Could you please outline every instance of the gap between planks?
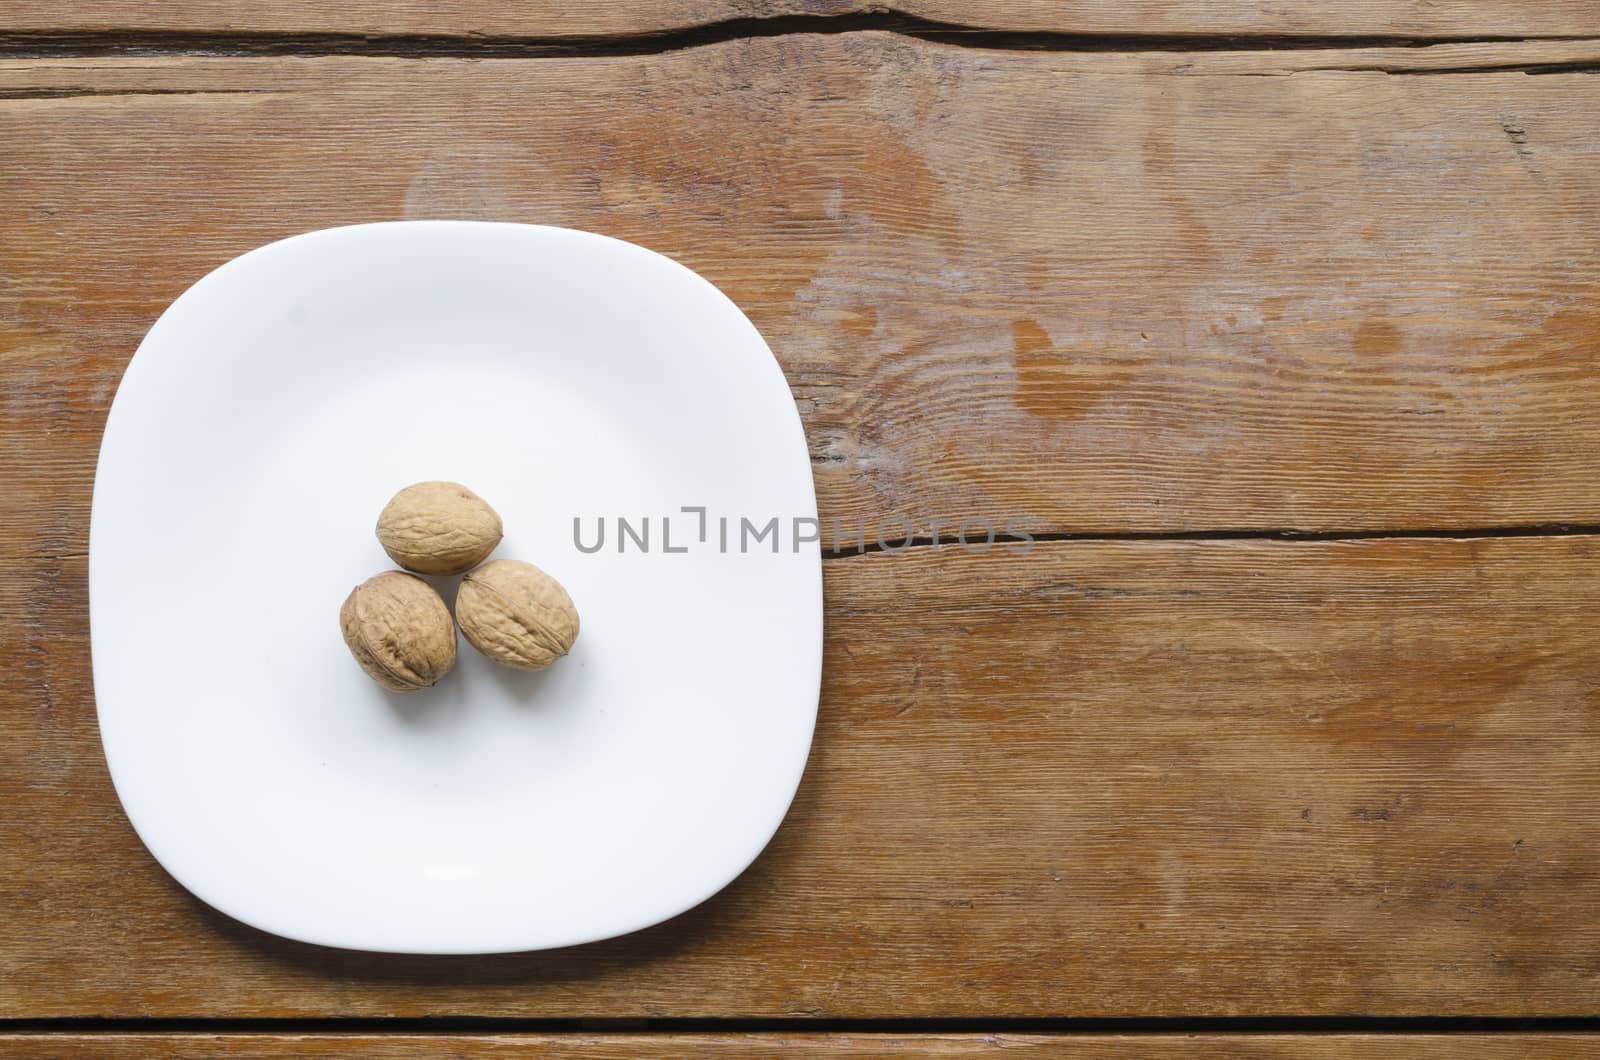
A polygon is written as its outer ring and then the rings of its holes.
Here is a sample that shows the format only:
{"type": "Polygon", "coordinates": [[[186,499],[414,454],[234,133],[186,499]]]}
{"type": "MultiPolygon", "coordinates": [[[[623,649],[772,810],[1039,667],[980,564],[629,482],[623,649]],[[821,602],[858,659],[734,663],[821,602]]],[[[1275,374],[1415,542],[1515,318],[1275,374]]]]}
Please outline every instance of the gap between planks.
{"type": "Polygon", "coordinates": [[[103,1034],[198,1034],[265,1035],[288,1033],[358,1035],[383,1034],[430,1035],[481,1034],[794,1034],[1029,1034],[1142,1036],[1192,1035],[1357,1034],[1394,1035],[1464,1034],[1511,1035],[1536,1032],[1575,1035],[1600,1033],[1600,1016],[1518,1017],[1422,1016],[1248,1017],[873,1018],[851,1019],[797,1017],[773,1018],[660,1017],[656,1018],[547,1018],[440,1016],[434,1017],[99,1018],[79,1017],[0,1019],[0,1035],[103,1034]]]}
{"type": "MultiPolygon", "coordinates": [[[[1473,539],[1600,536],[1600,525],[1549,523],[1545,524],[1490,527],[1326,530],[1254,529],[1195,531],[1115,532],[1077,531],[1031,532],[1026,539],[1020,535],[996,534],[992,542],[993,547],[1025,543],[1069,542],[1090,543],[1134,542],[1216,542],[1239,541],[1327,542],[1403,539],[1452,541],[1473,539]]],[[[963,546],[957,534],[890,539],[884,542],[868,541],[863,548],[822,549],[823,560],[847,559],[854,556],[878,553],[899,553],[912,549],[957,548],[963,546]]]]}
{"type": "MultiPolygon", "coordinates": [[[[1600,36],[1215,34],[1090,33],[1067,30],[1004,31],[946,22],[890,11],[869,13],[731,18],[668,31],[582,37],[409,34],[111,30],[7,32],[0,26],[0,59],[91,58],[114,56],[169,57],[288,56],[300,57],[361,56],[400,58],[506,58],[651,56],[741,40],[803,34],[888,33],[909,38],[980,50],[1082,53],[1122,53],[1282,52],[1369,49],[1412,51],[1440,46],[1600,43],[1600,36]]],[[[1427,67],[1405,62],[1348,66],[1351,71],[1420,74],[1521,71],[1527,73],[1600,72],[1600,58],[1586,56],[1427,67]]]]}
{"type": "MultiPolygon", "coordinates": [[[[1292,543],[1360,541],[1400,539],[1454,541],[1475,539],[1600,536],[1600,525],[1558,523],[1493,527],[1340,530],[1251,529],[1196,531],[1119,532],[1076,531],[1032,532],[1028,535],[1033,544],[1061,542],[1092,544],[1096,543],[1274,541],[1292,543]]],[[[914,549],[953,549],[963,546],[958,535],[941,535],[891,539],[885,542],[868,541],[862,548],[822,548],[821,559],[829,561],[876,553],[899,553],[914,549]]],[[[77,551],[42,555],[38,557],[60,563],[87,560],[87,552],[77,551]]],[[[991,545],[996,548],[1024,543],[1022,536],[996,534],[991,545]]]]}

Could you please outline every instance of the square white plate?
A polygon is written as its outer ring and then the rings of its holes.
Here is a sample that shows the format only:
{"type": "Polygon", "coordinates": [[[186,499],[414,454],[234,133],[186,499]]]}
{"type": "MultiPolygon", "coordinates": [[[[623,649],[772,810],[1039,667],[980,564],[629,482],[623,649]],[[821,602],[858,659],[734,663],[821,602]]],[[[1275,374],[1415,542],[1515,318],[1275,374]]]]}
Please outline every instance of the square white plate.
{"type": "MultiPolygon", "coordinates": [[[[118,794],[139,836],[175,879],[219,910],[266,931],[322,945],[413,953],[479,953],[561,947],[630,932],[681,913],[715,893],[753,861],[786,814],[803,769],[816,719],[821,657],[821,554],[805,523],[817,515],[807,447],[792,395],[770,350],[740,310],[706,280],[663,256],[604,236],[549,227],[441,221],[365,225],[306,234],[248,252],[197,282],[153,326],[122,379],[104,432],[94,492],[89,558],[93,668],[103,742],[118,794]],[[338,608],[351,586],[391,566],[372,533],[379,509],[400,486],[428,478],[463,481],[500,511],[507,533],[494,557],[532,560],[566,584],[582,616],[575,651],[540,675],[499,669],[461,642],[458,667],[435,688],[404,696],[383,691],[356,667],[339,635],[338,608]],[[740,519],[780,521],[781,548],[739,548],[740,519]],[[617,518],[651,522],[650,550],[618,549],[617,518]],[[606,547],[590,555],[575,546],[574,519],[587,546],[604,523],[606,547]],[[728,549],[719,544],[719,518],[733,520],[728,549]],[[664,516],[676,550],[662,551],[664,516]]],[[[455,580],[434,579],[450,601],[455,580]]]]}

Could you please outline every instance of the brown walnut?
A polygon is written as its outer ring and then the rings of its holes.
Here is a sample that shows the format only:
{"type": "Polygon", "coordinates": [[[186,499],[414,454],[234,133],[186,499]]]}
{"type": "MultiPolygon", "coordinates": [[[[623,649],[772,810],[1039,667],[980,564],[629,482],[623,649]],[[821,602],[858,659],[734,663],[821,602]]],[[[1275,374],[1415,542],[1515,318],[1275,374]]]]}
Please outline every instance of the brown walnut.
{"type": "Polygon", "coordinates": [[[455,625],[443,600],[431,586],[415,576],[391,570],[367,580],[351,591],[340,610],[340,625],[347,646],[364,671],[386,689],[398,692],[412,691],[435,684],[454,667],[457,653],[455,625]]]}
{"type": "Polygon", "coordinates": [[[473,647],[493,660],[518,669],[531,671],[544,669],[570,650],[579,633],[579,616],[569,595],[557,580],[530,563],[512,560],[498,560],[471,571],[461,583],[456,602],[456,615],[463,634],[473,647]]]}
{"type": "Polygon", "coordinates": [[[381,544],[393,561],[408,570],[431,575],[453,575],[463,573],[480,563],[500,542],[503,530],[501,518],[489,504],[471,490],[457,483],[433,481],[414,484],[398,492],[381,512],[375,531],[381,544]]]}

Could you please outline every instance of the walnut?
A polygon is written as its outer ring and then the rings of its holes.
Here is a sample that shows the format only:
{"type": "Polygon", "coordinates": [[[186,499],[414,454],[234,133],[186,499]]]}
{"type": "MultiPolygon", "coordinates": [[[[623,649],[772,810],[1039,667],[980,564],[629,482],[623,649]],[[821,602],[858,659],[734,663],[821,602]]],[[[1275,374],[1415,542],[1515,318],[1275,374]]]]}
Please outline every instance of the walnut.
{"type": "Polygon", "coordinates": [[[415,576],[391,570],[371,578],[352,590],[341,607],[340,622],[345,642],[361,668],[382,686],[396,692],[412,691],[435,684],[454,667],[457,652],[455,627],[444,601],[430,585],[415,576]]]}
{"type": "Polygon", "coordinates": [[[414,484],[394,495],[380,515],[375,533],[393,562],[409,570],[431,575],[453,575],[462,573],[477,565],[498,545],[502,537],[502,519],[485,500],[458,483],[433,481],[414,484]]]}
{"type": "Polygon", "coordinates": [[[511,560],[498,560],[472,571],[464,579],[457,594],[456,615],[464,636],[473,647],[491,659],[517,669],[531,671],[544,669],[570,650],[579,633],[579,617],[570,596],[556,579],[529,563],[511,560]]]}

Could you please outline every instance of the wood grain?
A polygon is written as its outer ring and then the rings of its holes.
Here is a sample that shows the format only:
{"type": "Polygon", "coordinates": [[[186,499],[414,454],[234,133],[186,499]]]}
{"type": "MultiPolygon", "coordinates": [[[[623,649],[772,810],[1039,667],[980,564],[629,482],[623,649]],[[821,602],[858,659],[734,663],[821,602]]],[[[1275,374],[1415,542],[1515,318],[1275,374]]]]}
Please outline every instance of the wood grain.
{"type": "Polygon", "coordinates": [[[1335,5],[1299,0],[1266,3],[1219,0],[901,0],[891,5],[871,0],[618,0],[597,4],[562,3],[512,4],[480,0],[351,0],[338,4],[283,0],[241,5],[224,0],[184,0],[154,4],[132,0],[68,0],[53,4],[0,0],[0,31],[169,31],[290,34],[329,33],[561,39],[652,34],[690,29],[735,20],[893,12],[949,24],[984,29],[1087,34],[1397,36],[1441,37],[1594,35],[1600,27],[1600,10],[1593,0],[1456,0],[1450,4],[1351,0],[1335,5]]]}
{"type": "Polygon", "coordinates": [[[95,448],[115,383],[145,328],[196,277],[245,249],[310,227],[400,217],[458,216],[571,224],[645,242],[702,271],[749,312],[781,358],[806,422],[824,516],[851,520],[897,513],[1019,521],[1032,532],[1491,527],[1600,519],[1600,77],[1520,72],[1592,61],[1586,42],[1284,53],[1095,55],[992,53],[868,33],[741,41],[647,58],[487,61],[328,58],[11,60],[0,71],[0,688],[0,1016],[927,1016],[1592,1014],[1600,984],[1600,761],[1600,538],[1040,543],[1028,556],[925,548],[829,561],[825,699],[812,764],[791,818],[757,866],[710,903],[639,936],[567,952],[474,960],[370,957],[272,940],[202,908],[153,865],[119,812],[97,743],[88,659],[85,549],[95,448]]]}
{"type": "Polygon", "coordinates": [[[29,455],[11,470],[21,522],[0,530],[0,549],[81,550],[95,438],[122,365],[161,308],[203,273],[247,248],[309,228],[390,218],[451,216],[570,224],[644,242],[702,271],[748,311],[783,361],[807,426],[823,512],[846,525],[900,514],[920,524],[974,518],[1041,531],[1368,530],[1600,522],[1600,79],[1584,74],[1432,73],[1510,63],[1600,61],[1599,43],[1311,52],[1085,56],[979,52],[865,33],[738,42],[660,57],[577,60],[218,59],[12,62],[0,69],[0,180],[0,320],[8,444],[29,455]]]}
{"type": "Polygon", "coordinates": [[[0,962],[0,1016],[697,1016],[1582,1015],[1593,1011],[1600,965],[1600,682],[1600,538],[1040,543],[1028,554],[919,548],[828,562],[823,702],[812,760],[792,813],[766,854],[720,896],[669,923],[620,940],[552,953],[485,958],[386,957],[325,950],[267,937],[208,911],[158,870],[120,817],[95,737],[84,621],[84,561],[58,560],[0,584],[0,613],[11,615],[0,657],[15,661],[0,700],[9,731],[0,751],[0,904],[8,912],[0,962]]]}
{"type": "Polygon", "coordinates": [[[641,1057],[733,1057],[757,1060],[802,1056],[862,1058],[889,1056],[942,1057],[990,1056],[1002,1049],[1008,1060],[1060,1057],[1070,1060],[1383,1060],[1589,1060],[1600,1055],[1600,1038],[1567,1034],[1441,1035],[1071,1035],[1005,1034],[970,1035],[672,1034],[483,1035],[219,1034],[114,1034],[32,1036],[0,1034],[0,1056],[25,1056],[39,1060],[127,1060],[144,1057],[205,1060],[219,1056],[258,1058],[358,1055],[373,1060],[445,1055],[460,1060],[506,1057],[580,1057],[586,1060],[629,1060],[641,1057]]]}

